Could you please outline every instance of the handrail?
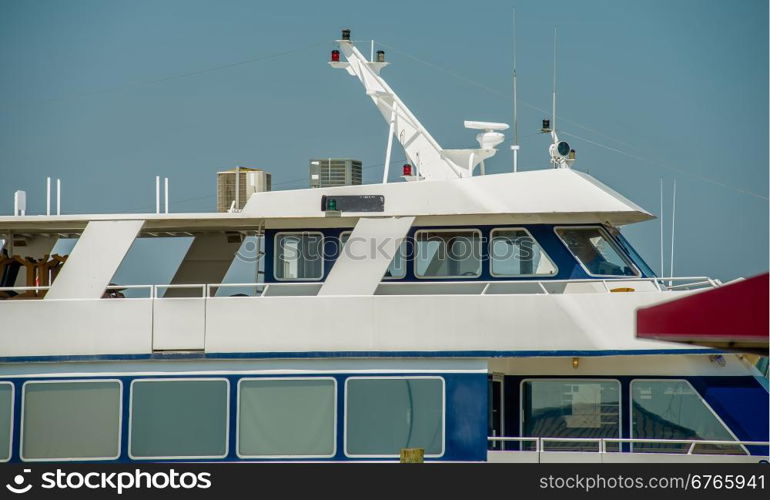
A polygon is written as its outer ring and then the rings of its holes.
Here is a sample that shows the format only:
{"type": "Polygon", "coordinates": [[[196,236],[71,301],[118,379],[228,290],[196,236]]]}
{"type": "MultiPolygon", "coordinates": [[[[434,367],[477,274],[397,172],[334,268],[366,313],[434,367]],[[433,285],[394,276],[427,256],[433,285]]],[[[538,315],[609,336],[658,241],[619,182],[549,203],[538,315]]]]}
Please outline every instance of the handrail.
{"type": "MultiPolygon", "coordinates": [[[[497,436],[495,437],[489,437],[486,439],[490,442],[498,442],[496,441],[505,442],[535,442],[535,450],[525,450],[528,451],[541,452],[541,442],[540,438],[536,437],[507,437],[497,436]]],[[[514,450],[517,451],[523,451],[521,450],[514,450]]]]}
{"type": "MultiPolygon", "coordinates": [[[[164,297],[158,297],[158,289],[200,289],[201,293],[201,299],[206,297],[205,293],[207,289],[208,285],[200,283],[202,284],[160,284],[152,285],[152,299],[166,298],[164,297]]],[[[188,298],[198,298],[196,297],[185,297],[188,298]]],[[[169,298],[175,298],[174,296],[169,298]]]]}
{"type": "MultiPolygon", "coordinates": [[[[488,442],[536,442],[535,451],[544,452],[555,452],[547,450],[544,445],[548,442],[596,443],[598,447],[597,453],[621,453],[621,446],[615,451],[607,452],[607,443],[624,444],[656,444],[661,445],[680,444],[688,446],[686,455],[700,455],[694,452],[696,447],[702,445],[731,446],[740,446],[749,454],[745,447],[750,446],[759,446],[770,447],[770,441],[737,441],[715,440],[671,439],[637,438],[593,438],[571,437],[513,437],[491,436],[487,438],[488,442]]],[[[569,452],[583,452],[594,453],[596,452],[576,449],[569,452]]],[[[533,450],[504,450],[512,452],[533,450]]],[[[642,453],[652,453],[644,451],[636,451],[642,453]]]]}
{"type": "MultiPolygon", "coordinates": [[[[673,291],[700,288],[714,288],[720,286],[719,281],[706,277],[684,277],[662,278],[619,277],[610,279],[553,279],[533,280],[529,279],[480,281],[478,280],[454,281],[383,281],[378,286],[384,289],[405,289],[405,295],[408,289],[422,290],[418,295],[431,295],[431,287],[444,288],[455,285],[463,287],[462,295],[487,295],[498,294],[523,295],[527,294],[538,295],[561,295],[568,292],[553,289],[554,285],[585,284],[599,284],[604,290],[598,293],[612,293],[611,285],[616,282],[632,285],[636,283],[650,283],[655,287],[655,291],[673,291]],[[503,289],[497,294],[492,287],[525,287],[529,285],[540,289],[536,291],[516,292],[503,289]],[[669,285],[663,283],[667,281],[684,283],[669,285]],[[479,289],[466,289],[475,284],[479,289]]],[[[269,288],[286,289],[296,287],[306,287],[323,283],[313,280],[312,282],[288,282],[218,283],[172,284],[110,285],[104,288],[108,290],[133,289],[151,289],[150,298],[163,298],[158,295],[158,289],[201,289],[201,297],[212,297],[212,291],[219,288],[252,287],[258,292],[255,296],[264,296],[269,288]]],[[[14,286],[12,287],[0,287],[0,292],[11,291],[44,291],[50,289],[50,286],[14,286]]]]}

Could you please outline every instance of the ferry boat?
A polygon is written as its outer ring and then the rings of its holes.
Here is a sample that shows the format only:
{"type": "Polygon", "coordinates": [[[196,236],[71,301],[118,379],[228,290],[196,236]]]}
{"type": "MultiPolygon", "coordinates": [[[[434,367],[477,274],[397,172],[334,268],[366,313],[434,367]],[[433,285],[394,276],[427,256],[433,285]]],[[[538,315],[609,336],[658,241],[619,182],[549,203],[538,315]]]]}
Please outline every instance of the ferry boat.
{"type": "Polygon", "coordinates": [[[426,461],[495,462],[760,462],[768,459],[768,388],[757,370],[742,354],[635,338],[635,309],[722,285],[710,277],[658,277],[623,236],[620,228],[655,216],[589,175],[570,168],[575,155],[546,122],[543,129],[553,137],[549,169],[485,175],[484,162],[495,154],[507,123],[465,122],[478,133],[479,148],[443,149],[383,79],[384,53],[364,57],[345,31],[329,64],[358,78],[389,126],[384,178],[380,184],[253,193],[243,210],[226,213],[0,216],[0,237],[5,241],[0,276],[0,462],[285,461],[398,461],[402,449],[422,449],[426,461]],[[169,284],[113,285],[116,271],[137,238],[188,237],[193,241],[169,284]],[[221,283],[245,236],[259,236],[262,274],[254,283],[221,283]],[[393,139],[400,143],[408,160],[401,182],[387,182],[393,139]],[[78,239],[68,256],[50,256],[58,237],[78,239]]]}

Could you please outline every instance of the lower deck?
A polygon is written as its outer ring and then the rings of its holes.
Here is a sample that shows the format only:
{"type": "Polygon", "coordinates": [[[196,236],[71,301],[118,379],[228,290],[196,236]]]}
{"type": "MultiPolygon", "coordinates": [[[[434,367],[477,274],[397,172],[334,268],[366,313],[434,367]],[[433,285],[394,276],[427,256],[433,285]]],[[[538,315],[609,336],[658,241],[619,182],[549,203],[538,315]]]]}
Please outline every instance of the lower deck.
{"type": "Polygon", "coordinates": [[[0,364],[0,461],[22,462],[45,461],[397,461],[402,448],[422,448],[428,461],[550,462],[707,461],[755,462],[768,458],[768,392],[746,362],[734,355],[639,355],[635,356],[459,359],[164,359],[0,364]]]}

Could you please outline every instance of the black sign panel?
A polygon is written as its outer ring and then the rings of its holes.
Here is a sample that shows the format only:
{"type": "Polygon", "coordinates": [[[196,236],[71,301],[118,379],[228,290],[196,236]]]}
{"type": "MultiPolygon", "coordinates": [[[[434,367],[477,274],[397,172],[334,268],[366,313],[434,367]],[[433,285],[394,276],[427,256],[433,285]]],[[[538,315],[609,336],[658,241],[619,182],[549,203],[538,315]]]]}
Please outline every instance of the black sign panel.
{"type": "Polygon", "coordinates": [[[384,212],[384,205],[385,201],[383,195],[341,195],[337,196],[327,195],[323,195],[321,202],[321,211],[358,212],[384,212]]]}

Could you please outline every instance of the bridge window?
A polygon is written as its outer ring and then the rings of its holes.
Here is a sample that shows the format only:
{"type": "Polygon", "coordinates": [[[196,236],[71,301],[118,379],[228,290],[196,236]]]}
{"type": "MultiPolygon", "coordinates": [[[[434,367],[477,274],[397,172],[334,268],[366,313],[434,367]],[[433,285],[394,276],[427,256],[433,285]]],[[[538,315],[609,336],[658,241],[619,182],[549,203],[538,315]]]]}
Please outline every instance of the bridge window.
{"type": "Polygon", "coordinates": [[[227,453],[228,418],[229,408],[228,381],[224,379],[143,379],[133,381],[131,395],[130,440],[129,455],[133,458],[223,458],[227,453]]]}
{"type": "Polygon", "coordinates": [[[0,462],[7,462],[10,458],[11,454],[13,411],[13,404],[14,388],[13,384],[3,381],[0,385],[0,462]]]}
{"type": "Polygon", "coordinates": [[[522,228],[503,228],[492,230],[490,244],[491,275],[504,277],[511,276],[551,276],[557,274],[557,268],[528,231],[522,228]]]}
{"type": "Polygon", "coordinates": [[[421,278],[473,278],[481,275],[481,233],[477,230],[431,230],[429,231],[417,231],[415,237],[416,247],[414,267],[416,277],[421,278]]]}
{"type": "Polygon", "coordinates": [[[274,275],[277,280],[321,280],[324,272],[323,247],[323,234],[319,232],[309,232],[293,233],[283,232],[275,235],[275,256],[274,275]]]}
{"type": "Polygon", "coordinates": [[[115,379],[94,381],[67,381],[25,382],[23,390],[21,453],[22,460],[110,460],[118,458],[120,446],[121,408],[121,383],[115,379]]]}
{"type": "MultiPolygon", "coordinates": [[[[403,241],[398,249],[384,275],[383,279],[398,279],[406,277],[406,260],[407,250],[406,241],[403,241]]],[[[351,234],[351,231],[345,231],[340,234],[340,253],[342,252],[342,248],[349,238],[351,234]]]]}
{"type": "Polygon", "coordinates": [[[444,392],[443,379],[438,377],[406,378],[368,378],[350,377],[346,382],[345,450],[347,456],[388,457],[398,457],[402,448],[423,448],[427,457],[437,457],[443,455],[444,445],[444,392]]]}
{"type": "Polygon", "coordinates": [[[562,227],[555,230],[557,234],[576,258],[587,273],[594,276],[639,276],[638,272],[630,261],[625,258],[620,250],[612,241],[603,228],[591,226],[592,227],[562,227]]]}
{"type": "MultiPolygon", "coordinates": [[[[522,381],[521,389],[522,407],[522,436],[529,437],[564,438],[585,438],[585,442],[549,440],[543,442],[543,450],[548,451],[599,451],[599,438],[620,438],[620,383],[616,380],[556,379],[532,379],[522,381]]],[[[612,446],[608,446],[608,451],[614,451],[612,446]]]]}
{"type": "Polygon", "coordinates": [[[334,379],[320,377],[309,379],[274,379],[270,378],[242,379],[239,383],[238,424],[238,456],[244,458],[254,457],[275,458],[292,456],[306,458],[333,457],[336,451],[336,383],[334,379]]]}
{"type": "MultiPolygon", "coordinates": [[[[687,380],[656,380],[635,380],[631,381],[632,417],[632,437],[639,439],[735,441],[735,437],[687,380]]],[[[645,452],[688,453],[691,444],[686,443],[633,443],[633,451],[645,452]]],[[[693,453],[734,454],[746,454],[745,450],[742,446],[725,444],[720,445],[705,444],[694,446],[693,453]]]]}

